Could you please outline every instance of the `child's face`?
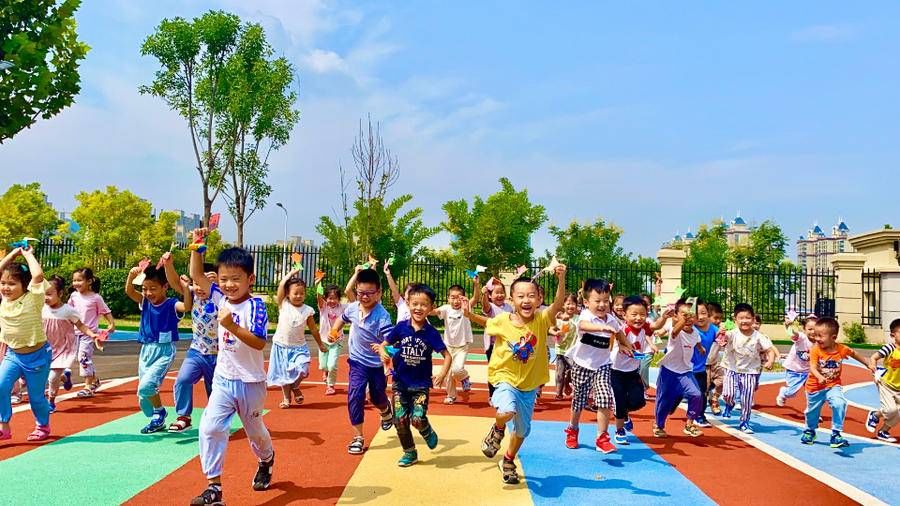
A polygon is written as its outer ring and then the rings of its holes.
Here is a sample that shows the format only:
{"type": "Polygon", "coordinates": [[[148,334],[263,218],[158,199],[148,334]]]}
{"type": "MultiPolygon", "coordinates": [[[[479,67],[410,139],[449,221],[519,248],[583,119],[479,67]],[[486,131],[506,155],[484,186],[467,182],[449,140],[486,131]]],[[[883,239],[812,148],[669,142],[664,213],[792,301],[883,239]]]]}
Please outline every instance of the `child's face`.
{"type": "Polygon", "coordinates": [[[577,311],[578,307],[575,301],[570,298],[565,301],[563,306],[564,312],[570,316],[574,316],[577,311]]]}
{"type": "Polygon", "coordinates": [[[692,312],[692,308],[686,304],[679,307],[678,312],[680,316],[684,319],[685,324],[684,331],[687,332],[692,332],[692,328],[694,324],[695,315],[692,312]]]}
{"type": "Polygon", "coordinates": [[[761,321],[757,319],[754,319],[753,328],[753,329],[758,331],[761,327],[761,321]]]}
{"type": "Polygon", "coordinates": [[[519,282],[514,285],[512,292],[512,302],[515,310],[523,320],[529,321],[533,316],[540,303],[537,287],[533,283],[527,282],[519,282]]]}
{"type": "Polygon", "coordinates": [[[743,332],[750,332],[754,329],[755,319],[754,315],[748,311],[743,311],[735,314],[735,322],[739,330],[743,332]]]}
{"type": "Polygon", "coordinates": [[[74,289],[80,293],[83,293],[90,289],[90,285],[85,278],[83,274],[79,272],[73,273],[72,285],[74,289]]]}
{"type": "Polygon", "coordinates": [[[51,307],[55,307],[59,306],[61,302],[59,293],[57,289],[56,290],[56,285],[51,283],[45,291],[45,304],[51,307]]]}
{"type": "Polygon", "coordinates": [[[647,316],[648,312],[646,307],[640,304],[631,304],[624,312],[625,320],[628,325],[633,328],[639,328],[644,326],[647,320],[647,316]]]}
{"type": "Polygon", "coordinates": [[[238,266],[220,265],[217,272],[219,287],[229,301],[241,301],[249,297],[251,288],[255,280],[255,275],[249,274],[238,266]]]}
{"type": "Polygon", "coordinates": [[[723,315],[722,313],[717,311],[713,311],[710,315],[710,319],[715,325],[720,326],[723,320],[723,315]]]}
{"type": "Polygon", "coordinates": [[[450,290],[448,293],[448,299],[451,306],[454,310],[458,310],[462,307],[462,303],[465,298],[465,294],[457,290],[450,290]]]}
{"type": "Polygon", "coordinates": [[[696,325],[701,328],[705,329],[708,325],[710,321],[709,314],[707,309],[703,304],[698,304],[697,308],[696,321],[696,325]]]}
{"type": "Polygon", "coordinates": [[[290,288],[287,295],[290,304],[294,306],[299,307],[303,305],[305,300],[306,294],[306,290],[304,286],[300,284],[293,284],[290,288]]]}
{"type": "Polygon", "coordinates": [[[24,288],[19,280],[10,275],[5,269],[0,277],[0,295],[4,299],[12,301],[17,299],[24,294],[24,288]]]}
{"type": "Polygon", "coordinates": [[[898,329],[890,334],[896,346],[900,346],[900,329],[898,329]]]}
{"type": "Polygon", "coordinates": [[[337,307],[340,302],[339,296],[335,293],[331,291],[325,299],[327,306],[332,308],[337,307]]]}
{"type": "Polygon", "coordinates": [[[816,325],[816,336],[819,346],[827,348],[832,346],[836,343],[837,336],[830,333],[828,327],[816,325]]]}
{"type": "MultiPolygon", "coordinates": [[[[201,288],[197,283],[193,283],[193,290],[198,299],[203,300],[207,299],[209,297],[209,293],[201,288]]],[[[208,272],[204,275],[210,283],[218,283],[218,277],[215,272],[208,272]]]]}
{"type": "Polygon", "coordinates": [[[427,317],[433,308],[433,304],[429,297],[422,293],[417,293],[410,296],[408,294],[407,302],[410,312],[412,321],[417,324],[422,325],[427,321],[427,317]]]}
{"type": "Polygon", "coordinates": [[[591,291],[587,296],[586,304],[589,310],[595,315],[601,317],[605,317],[610,309],[610,294],[607,292],[603,292],[591,291]]]}
{"type": "Polygon", "coordinates": [[[168,285],[164,283],[162,284],[155,280],[145,279],[142,284],[142,296],[152,304],[157,305],[163,302],[166,296],[166,290],[168,289],[168,285]]]}
{"type": "Polygon", "coordinates": [[[356,289],[356,293],[361,306],[367,310],[373,308],[381,298],[381,290],[373,283],[358,283],[356,289]]]}
{"type": "Polygon", "coordinates": [[[613,307],[613,311],[618,317],[623,318],[625,315],[623,305],[624,299],[617,297],[614,302],[613,307]]]}
{"type": "Polygon", "coordinates": [[[491,302],[497,306],[501,306],[505,302],[506,296],[506,292],[505,287],[501,284],[497,283],[493,288],[491,292],[491,302]]]}

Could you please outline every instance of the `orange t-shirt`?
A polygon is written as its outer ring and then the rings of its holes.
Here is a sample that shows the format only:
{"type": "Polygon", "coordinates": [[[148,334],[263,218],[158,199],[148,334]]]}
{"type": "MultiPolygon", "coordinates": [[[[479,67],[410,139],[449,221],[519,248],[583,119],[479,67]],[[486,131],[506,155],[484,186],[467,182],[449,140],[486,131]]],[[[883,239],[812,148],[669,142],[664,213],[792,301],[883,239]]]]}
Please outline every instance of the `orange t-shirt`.
{"type": "Polygon", "coordinates": [[[841,385],[841,375],[842,361],[851,356],[852,351],[848,346],[838,343],[833,351],[827,352],[823,350],[817,345],[810,350],[810,364],[817,364],[818,371],[825,377],[826,381],[822,384],[811,372],[806,383],[806,391],[811,393],[827,389],[836,386],[841,385]]]}

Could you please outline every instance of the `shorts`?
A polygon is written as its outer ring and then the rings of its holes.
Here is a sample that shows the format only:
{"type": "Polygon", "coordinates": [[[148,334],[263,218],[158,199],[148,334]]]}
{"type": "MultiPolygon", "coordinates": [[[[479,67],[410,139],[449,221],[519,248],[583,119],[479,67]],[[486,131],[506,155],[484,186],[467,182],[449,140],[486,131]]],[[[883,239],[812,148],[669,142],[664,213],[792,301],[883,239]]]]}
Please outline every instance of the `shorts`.
{"type": "Polygon", "coordinates": [[[607,364],[596,370],[586,368],[574,363],[571,374],[571,381],[573,389],[572,410],[577,412],[582,410],[587,406],[588,393],[593,389],[596,404],[599,409],[613,409],[615,402],[614,394],[611,383],[611,365],[607,364]]]}
{"type": "Polygon", "coordinates": [[[537,389],[528,390],[526,391],[520,390],[507,383],[503,382],[497,384],[491,399],[492,404],[496,409],[498,413],[515,413],[515,416],[506,424],[511,426],[511,431],[519,437],[524,438],[529,435],[531,428],[531,424],[537,393],[537,389]]]}

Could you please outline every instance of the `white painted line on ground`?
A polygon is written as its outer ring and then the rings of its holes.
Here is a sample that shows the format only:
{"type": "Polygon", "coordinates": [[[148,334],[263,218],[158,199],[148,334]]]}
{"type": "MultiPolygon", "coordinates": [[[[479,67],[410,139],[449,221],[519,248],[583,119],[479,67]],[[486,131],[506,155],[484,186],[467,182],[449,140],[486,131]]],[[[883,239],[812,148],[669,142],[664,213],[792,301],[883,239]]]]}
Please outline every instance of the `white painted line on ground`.
{"type": "MultiPolygon", "coordinates": [[[[105,380],[101,382],[101,386],[96,390],[99,392],[109,389],[137,380],[136,376],[130,377],[105,380]]],[[[58,395],[56,399],[57,405],[62,401],[74,398],[77,398],[77,391],[80,390],[79,386],[83,386],[83,383],[74,385],[72,391],[66,394],[58,395]]],[[[18,405],[13,408],[13,413],[16,413],[26,411],[30,411],[30,405],[27,403],[23,403],[22,405],[18,405]]],[[[84,398],[85,401],[90,402],[90,398],[84,398]]]]}

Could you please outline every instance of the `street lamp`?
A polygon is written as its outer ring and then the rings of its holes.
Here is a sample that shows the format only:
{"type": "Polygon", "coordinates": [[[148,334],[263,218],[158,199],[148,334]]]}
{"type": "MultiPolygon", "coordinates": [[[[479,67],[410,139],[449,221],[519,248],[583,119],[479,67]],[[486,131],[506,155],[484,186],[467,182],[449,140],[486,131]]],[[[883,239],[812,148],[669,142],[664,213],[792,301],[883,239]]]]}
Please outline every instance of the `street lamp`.
{"type": "Polygon", "coordinates": [[[284,248],[287,248],[287,234],[288,214],[287,210],[281,202],[276,202],[276,206],[282,209],[285,215],[284,222],[283,244],[284,248]]]}

